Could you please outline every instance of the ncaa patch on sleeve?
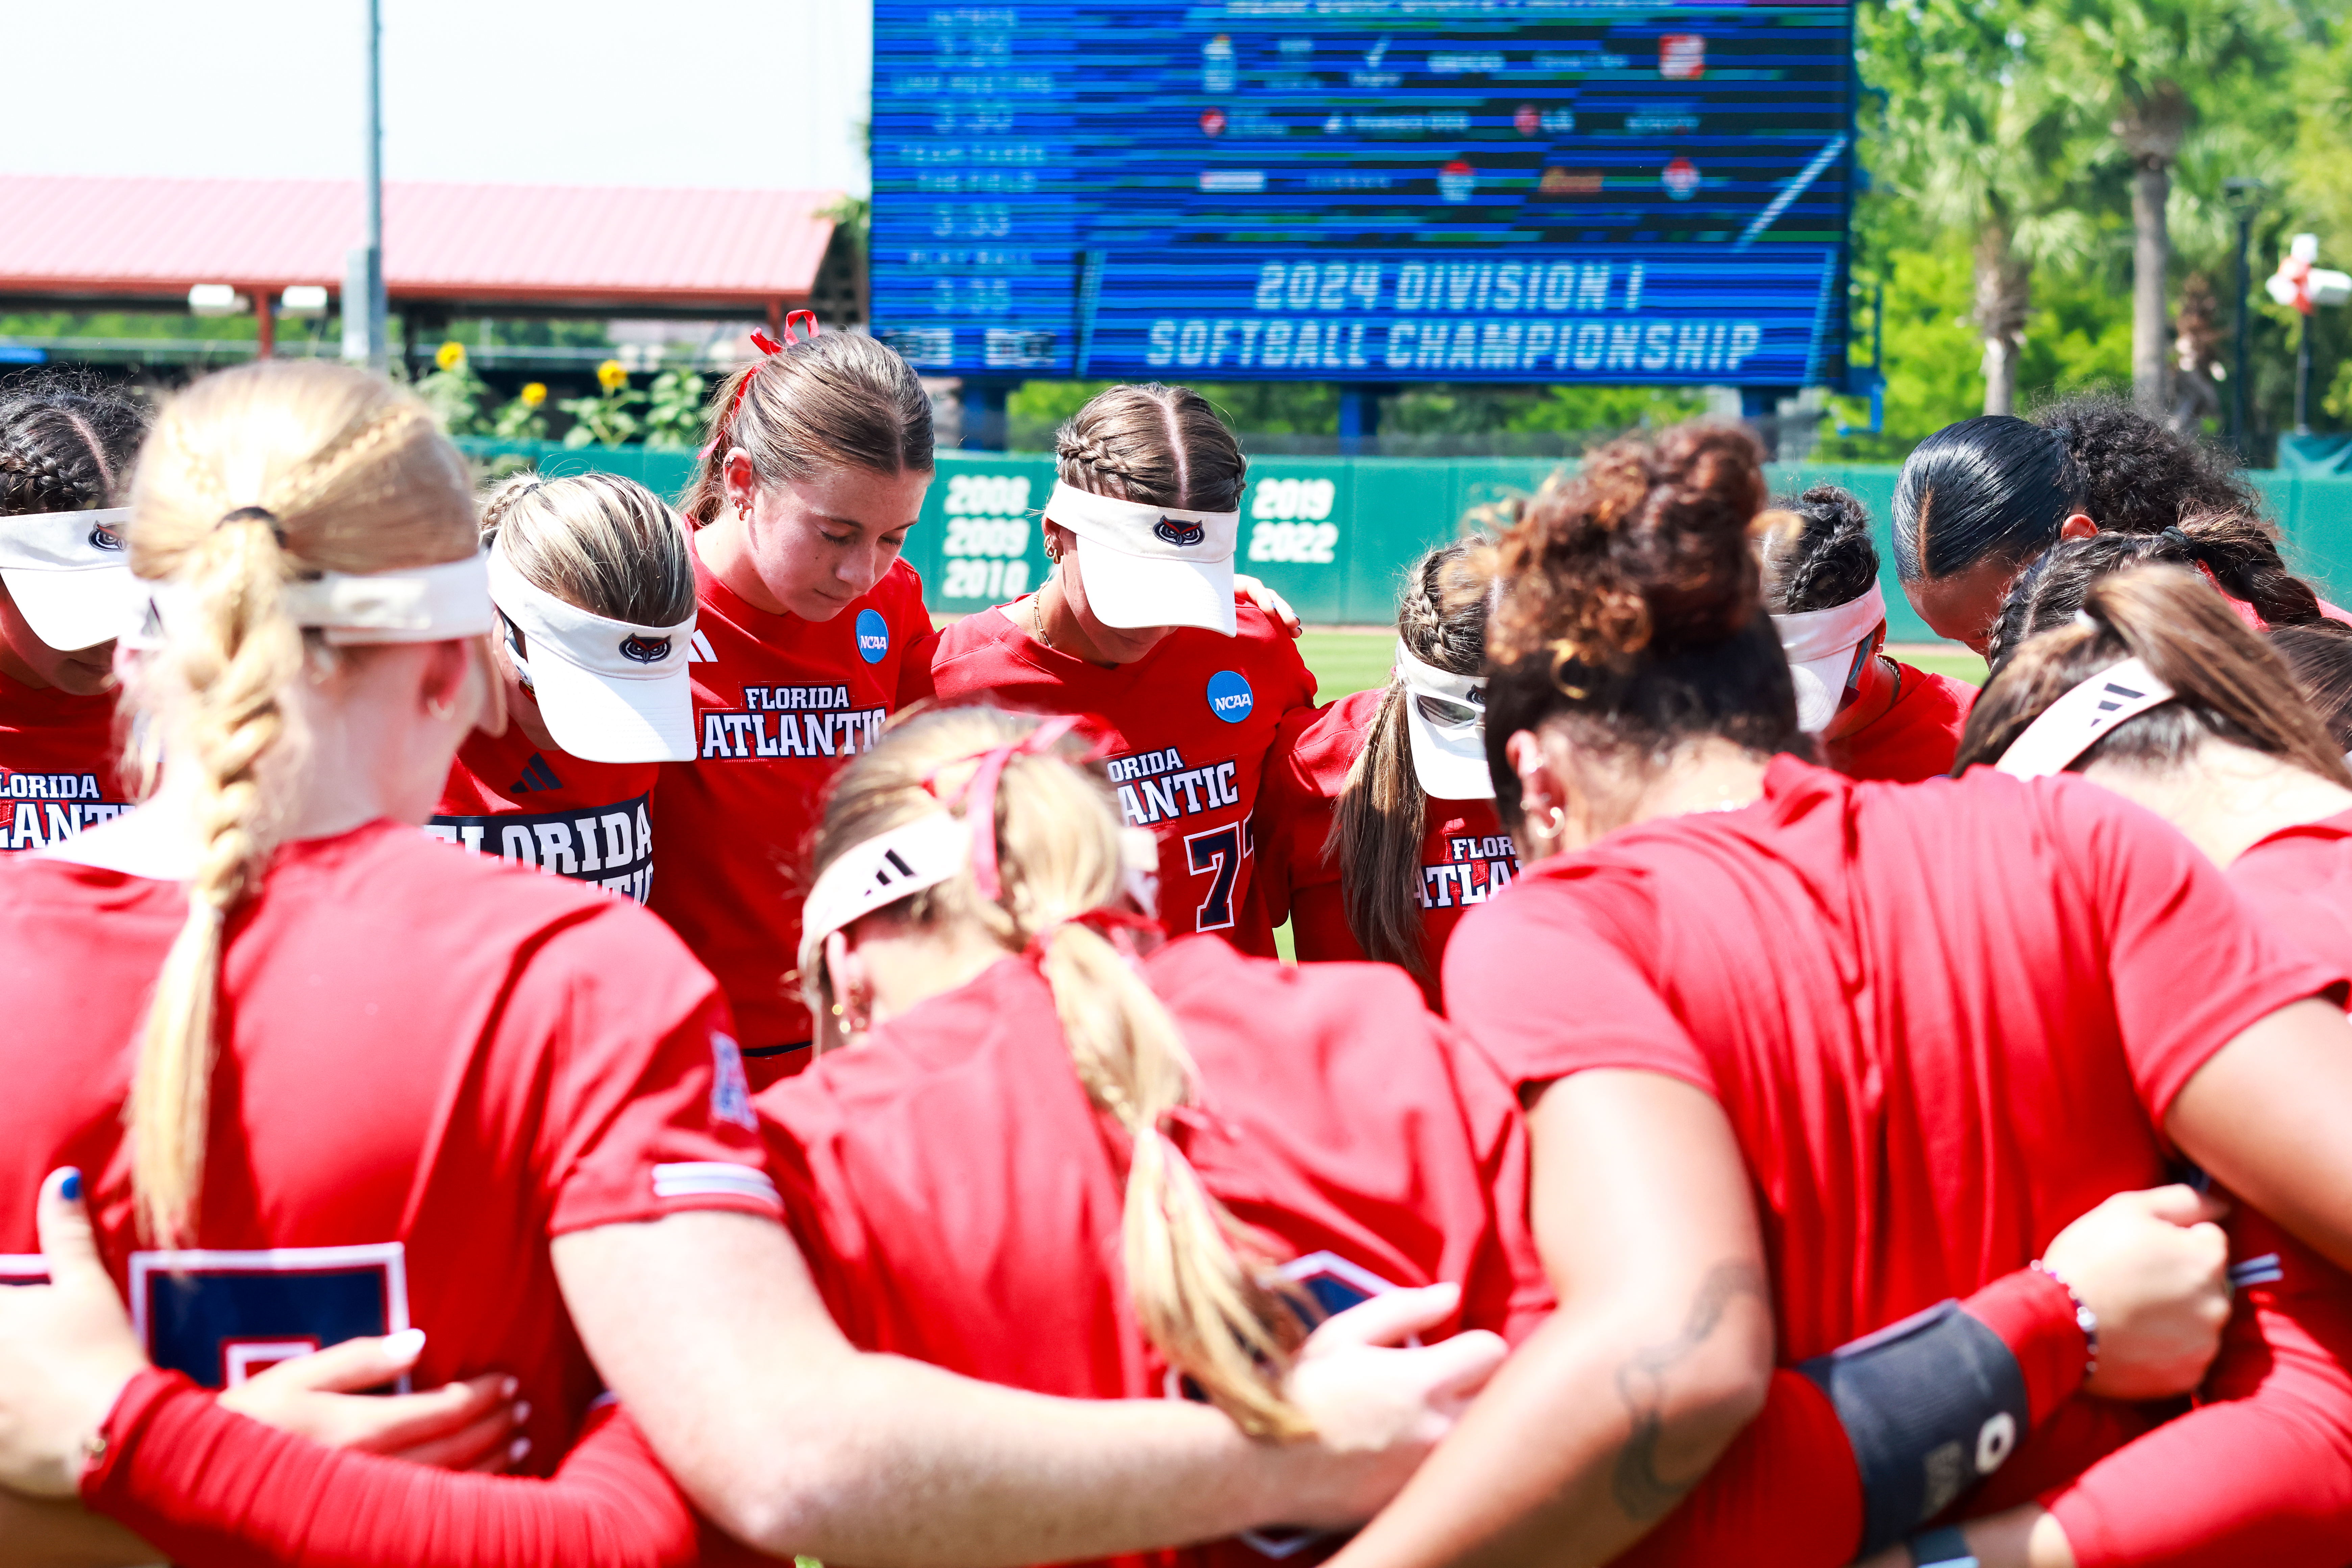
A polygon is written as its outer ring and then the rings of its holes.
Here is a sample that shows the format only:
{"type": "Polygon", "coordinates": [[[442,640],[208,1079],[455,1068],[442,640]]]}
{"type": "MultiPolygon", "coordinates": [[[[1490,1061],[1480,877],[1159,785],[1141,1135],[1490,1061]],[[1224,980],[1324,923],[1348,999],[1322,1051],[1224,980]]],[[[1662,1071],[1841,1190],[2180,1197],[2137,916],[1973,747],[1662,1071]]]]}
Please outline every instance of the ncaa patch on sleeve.
{"type": "Polygon", "coordinates": [[[1213,714],[1221,721],[1229,723],[1239,723],[1248,718],[1254,706],[1254,693],[1245,677],[1234,669],[1219,670],[1209,678],[1206,688],[1206,700],[1213,714]]]}

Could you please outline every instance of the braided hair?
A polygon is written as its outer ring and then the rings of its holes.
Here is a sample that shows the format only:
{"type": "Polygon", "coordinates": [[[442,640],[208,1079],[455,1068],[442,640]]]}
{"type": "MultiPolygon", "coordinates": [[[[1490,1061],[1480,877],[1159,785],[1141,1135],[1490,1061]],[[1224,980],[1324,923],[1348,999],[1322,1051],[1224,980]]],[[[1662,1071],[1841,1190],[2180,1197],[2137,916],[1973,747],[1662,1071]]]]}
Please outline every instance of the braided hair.
{"type": "Polygon", "coordinates": [[[1833,608],[1863,596],[1879,576],[1879,558],[1871,535],[1869,513],[1858,498],[1838,486],[1824,484],[1812,487],[1796,498],[1777,498],[1771,507],[1789,520],[1768,532],[1761,545],[1765,605],[1774,615],[1800,614],[1833,608]]]}
{"type": "Polygon", "coordinates": [[[102,509],[117,501],[127,490],[131,470],[150,420],[147,409],[136,398],[86,377],[51,375],[0,392],[0,517],[102,509]]]}
{"type": "Polygon", "coordinates": [[[1245,481],[1246,461],[1234,437],[1205,398],[1189,388],[1146,384],[1114,385],[1090,400],[1055,432],[1058,479],[1074,488],[1118,500],[1206,511],[1238,510],[1245,481]]]}

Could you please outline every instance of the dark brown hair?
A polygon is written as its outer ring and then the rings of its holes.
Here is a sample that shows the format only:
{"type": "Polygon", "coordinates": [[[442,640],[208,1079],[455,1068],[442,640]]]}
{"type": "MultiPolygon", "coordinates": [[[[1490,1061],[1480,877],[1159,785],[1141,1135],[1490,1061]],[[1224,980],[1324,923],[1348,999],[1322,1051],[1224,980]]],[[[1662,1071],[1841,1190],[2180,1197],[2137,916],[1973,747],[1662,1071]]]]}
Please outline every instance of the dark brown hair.
{"type": "Polygon", "coordinates": [[[1764,534],[1761,552],[1765,605],[1777,616],[1813,612],[1843,605],[1864,595],[1879,576],[1879,558],[1871,535],[1869,513],[1858,498],[1838,486],[1824,484],[1811,487],[1799,496],[1777,498],[1771,507],[1785,519],[1764,534]]]}
{"type": "Polygon", "coordinates": [[[1145,384],[1115,385],[1096,395],[1055,432],[1058,478],[1072,487],[1115,499],[1206,511],[1238,510],[1244,487],[1246,461],[1234,437],[1206,400],[1189,388],[1145,384]]]}
{"type": "Polygon", "coordinates": [[[2323,617],[2312,586],[2284,570],[2269,525],[2250,510],[2195,513],[2150,535],[2106,531],[2081,539],[2060,541],[2029,564],[2011,585],[1989,636],[1988,663],[1995,671],[2025,638],[2070,618],[2080,606],[2092,582],[2136,565],[2172,564],[2203,568],[2224,592],[2247,604],[2270,626],[2307,625],[2323,617]]]}
{"type": "Polygon", "coordinates": [[[1592,454],[1576,479],[1538,497],[1498,544],[1497,565],[1504,587],[1489,628],[1488,752],[1505,821],[1519,816],[1518,785],[1502,751],[1511,733],[1564,721],[1576,725],[1578,745],[1660,755],[1685,739],[1716,735],[1760,752],[1810,750],[1798,724],[1793,687],[1777,634],[1761,603],[1759,563],[1749,531],[1767,498],[1760,447],[1738,426],[1696,423],[1612,443],[1592,454]]]}
{"type": "Polygon", "coordinates": [[[722,379],[706,410],[706,445],[678,510],[697,528],[718,519],[725,508],[724,466],[729,450],[740,447],[749,454],[760,485],[782,484],[833,467],[856,468],[885,476],[934,469],[934,435],[929,400],[915,373],[898,353],[868,336],[835,331],[800,340],[722,379]]]}
{"type": "Polygon", "coordinates": [[[2284,662],[2195,573],[2158,564],[2102,576],[2088,587],[2082,610],[2089,624],[2074,619],[2027,639],[1987,686],[1971,710],[1953,771],[1997,761],[2036,718],[2080,682],[2127,658],[2137,658],[2178,695],[2111,730],[2069,765],[2075,772],[2102,759],[2167,770],[2187,765],[2208,736],[2284,759],[2332,782],[2352,787],[2341,751],[2301,694],[2284,662]]]}
{"type": "Polygon", "coordinates": [[[118,502],[128,491],[131,470],[150,423],[149,410],[131,395],[77,376],[48,376],[16,384],[0,394],[0,517],[103,509],[118,502]]]}
{"type": "Polygon", "coordinates": [[[2327,618],[2306,625],[2274,628],[2266,639],[2285,664],[2295,683],[2338,747],[2352,752],[2352,628],[2327,618]]]}
{"type": "MultiPolygon", "coordinates": [[[[1323,852],[1340,869],[1342,902],[1348,923],[1367,958],[1396,963],[1424,982],[1429,979],[1418,895],[1427,796],[1412,763],[1407,706],[1413,699],[1399,677],[1391,679],[1336,804],[1333,826],[1323,852]]],[[[1398,617],[1399,636],[1408,650],[1425,664],[1459,675],[1476,676],[1484,670],[1488,602],[1475,565],[1489,548],[1482,540],[1465,540],[1428,552],[1408,570],[1398,617]]]]}

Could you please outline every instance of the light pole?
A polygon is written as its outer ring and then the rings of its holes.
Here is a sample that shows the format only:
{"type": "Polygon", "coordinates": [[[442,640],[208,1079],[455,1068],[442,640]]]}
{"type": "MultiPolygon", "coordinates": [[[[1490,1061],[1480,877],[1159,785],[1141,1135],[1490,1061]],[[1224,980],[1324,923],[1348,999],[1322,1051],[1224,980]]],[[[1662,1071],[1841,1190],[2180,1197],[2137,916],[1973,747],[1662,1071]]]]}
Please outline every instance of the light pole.
{"type": "Polygon", "coordinates": [[[2250,245],[2252,226],[2267,189],[2262,181],[2250,178],[2231,178],[2224,181],[2225,199],[2236,222],[2236,305],[2234,357],[2231,373],[2232,379],[2231,442],[2242,464],[2251,461],[2251,433],[2249,426],[2248,355],[2250,323],[2250,245]]]}
{"type": "Polygon", "coordinates": [[[347,253],[342,301],[344,357],[383,371],[388,357],[387,309],[383,264],[381,79],[381,0],[365,0],[366,35],[366,124],[364,152],[365,237],[363,245],[347,253]]]}

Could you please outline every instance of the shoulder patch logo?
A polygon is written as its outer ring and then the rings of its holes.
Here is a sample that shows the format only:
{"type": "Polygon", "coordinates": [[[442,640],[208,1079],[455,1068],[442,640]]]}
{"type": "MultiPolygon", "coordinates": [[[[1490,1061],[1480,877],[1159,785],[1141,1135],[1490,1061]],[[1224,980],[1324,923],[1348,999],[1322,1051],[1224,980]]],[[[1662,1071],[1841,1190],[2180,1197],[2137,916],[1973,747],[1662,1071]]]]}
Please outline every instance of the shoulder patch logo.
{"type": "Polygon", "coordinates": [[[864,661],[869,664],[878,663],[887,655],[889,645],[889,630],[887,621],[876,609],[868,608],[859,612],[856,619],[855,629],[857,651],[864,661]]]}
{"type": "Polygon", "coordinates": [[[748,1079],[738,1042],[729,1035],[715,1029],[709,1037],[715,1063],[710,1102],[711,1118],[716,1121],[732,1123],[755,1131],[759,1130],[756,1116],[751,1107],[748,1079]]]}
{"type": "Polygon", "coordinates": [[[1170,544],[1181,547],[1188,547],[1202,544],[1206,535],[1202,525],[1163,517],[1154,526],[1153,531],[1156,536],[1170,544]]]}
{"type": "Polygon", "coordinates": [[[618,650],[625,658],[640,664],[651,665],[667,659],[671,650],[671,639],[667,637],[656,638],[632,635],[618,644],[618,650]]]}
{"type": "Polygon", "coordinates": [[[1248,718],[1254,707],[1254,692],[1245,677],[1234,669],[1217,671],[1207,681],[1206,699],[1213,714],[1221,721],[1229,723],[1238,723],[1248,718]]]}

